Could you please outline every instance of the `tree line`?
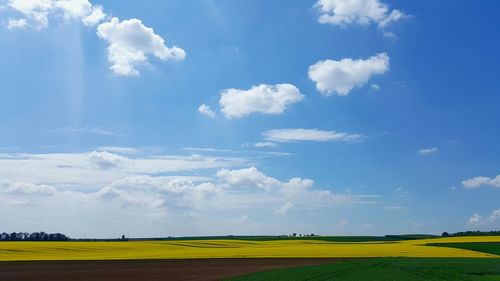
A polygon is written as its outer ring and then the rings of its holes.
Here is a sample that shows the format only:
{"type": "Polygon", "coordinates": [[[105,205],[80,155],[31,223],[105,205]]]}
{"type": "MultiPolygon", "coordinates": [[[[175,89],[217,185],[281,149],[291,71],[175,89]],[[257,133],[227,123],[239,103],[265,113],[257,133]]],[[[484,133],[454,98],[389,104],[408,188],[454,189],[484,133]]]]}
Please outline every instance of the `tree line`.
{"type": "Polygon", "coordinates": [[[461,231],[463,232],[459,232],[453,233],[443,232],[442,235],[443,237],[462,236],[500,236],[500,231],[461,231]]]}
{"type": "Polygon", "coordinates": [[[70,238],[63,234],[59,233],[53,233],[37,232],[29,233],[25,232],[21,232],[15,233],[17,232],[9,233],[4,232],[0,234],[0,241],[68,241],[70,238]]]}

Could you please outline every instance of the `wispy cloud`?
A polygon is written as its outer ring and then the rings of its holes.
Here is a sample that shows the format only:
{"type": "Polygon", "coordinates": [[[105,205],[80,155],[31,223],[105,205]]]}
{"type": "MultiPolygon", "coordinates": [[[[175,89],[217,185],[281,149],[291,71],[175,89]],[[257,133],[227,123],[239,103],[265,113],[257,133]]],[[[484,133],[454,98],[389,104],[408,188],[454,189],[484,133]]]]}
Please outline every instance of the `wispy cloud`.
{"type": "Polygon", "coordinates": [[[402,206],[385,206],[384,209],[387,210],[403,210],[407,209],[406,207],[402,206]]]}
{"type": "Polygon", "coordinates": [[[138,154],[144,151],[144,149],[142,148],[125,147],[119,146],[103,146],[98,148],[97,149],[97,150],[110,152],[114,153],[123,154],[129,155],[138,154]]]}
{"type": "Polygon", "coordinates": [[[276,147],[277,145],[276,143],[272,142],[257,142],[253,144],[253,146],[258,148],[269,147],[276,147]]]}
{"type": "Polygon", "coordinates": [[[417,154],[422,155],[428,155],[437,153],[440,150],[436,147],[431,147],[433,148],[423,148],[418,150],[417,153],[417,154]]]}
{"type": "Polygon", "coordinates": [[[262,134],[266,140],[277,142],[286,142],[309,141],[326,142],[331,141],[348,142],[352,142],[364,140],[364,136],[359,134],[353,134],[342,132],[330,131],[326,131],[315,129],[305,129],[301,128],[299,129],[279,129],[267,131],[262,134]]]}
{"type": "Polygon", "coordinates": [[[91,134],[98,135],[117,136],[121,136],[121,135],[113,131],[100,127],[92,127],[86,126],[88,127],[63,127],[55,129],[48,131],[60,132],[78,134],[91,134]]]}

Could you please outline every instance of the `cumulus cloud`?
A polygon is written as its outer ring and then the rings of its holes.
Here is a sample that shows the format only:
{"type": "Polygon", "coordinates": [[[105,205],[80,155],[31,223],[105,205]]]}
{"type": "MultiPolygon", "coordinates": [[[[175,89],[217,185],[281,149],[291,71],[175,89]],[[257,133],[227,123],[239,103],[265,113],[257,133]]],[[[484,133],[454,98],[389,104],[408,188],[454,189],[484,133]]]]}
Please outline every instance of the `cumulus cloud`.
{"type": "Polygon", "coordinates": [[[119,166],[128,160],[124,157],[105,151],[92,151],[89,155],[89,160],[94,164],[103,169],[106,169],[115,168],[119,166]]]}
{"type": "Polygon", "coordinates": [[[82,19],[83,23],[88,26],[94,26],[98,24],[102,21],[106,19],[108,17],[106,13],[104,13],[103,8],[100,6],[92,6],[91,11],[87,16],[82,19]]]}
{"type": "Polygon", "coordinates": [[[438,152],[440,150],[436,147],[431,147],[433,148],[423,148],[417,151],[418,154],[421,155],[428,155],[433,154],[438,152]]]}
{"type": "Polygon", "coordinates": [[[310,179],[303,179],[295,177],[291,179],[287,182],[281,184],[281,189],[284,194],[294,197],[294,196],[298,196],[305,193],[311,188],[313,187],[314,183],[314,181],[310,179]]]}
{"type": "Polygon", "coordinates": [[[222,91],[219,103],[221,107],[221,110],[226,118],[240,118],[248,115],[252,113],[271,114],[280,114],[284,112],[289,105],[296,103],[302,100],[305,97],[300,92],[298,88],[291,84],[284,84],[270,85],[262,84],[260,85],[251,87],[249,90],[234,89],[229,89],[222,91]]]}
{"type": "Polygon", "coordinates": [[[111,64],[111,69],[115,74],[125,76],[137,76],[141,73],[137,70],[137,66],[148,63],[149,56],[154,56],[161,60],[183,60],[186,55],[184,50],[175,46],[170,48],[165,45],[165,40],[159,35],[154,33],[153,29],[144,25],[140,19],[133,18],[121,21],[115,17],[109,19],[102,6],[94,5],[88,0],[9,0],[7,6],[21,14],[21,18],[7,20],[7,25],[9,29],[32,27],[39,30],[46,28],[49,24],[50,17],[63,18],[67,20],[80,20],[85,26],[97,26],[97,35],[108,43],[108,60],[111,64]]]}
{"type": "Polygon", "coordinates": [[[327,131],[320,130],[316,129],[304,129],[279,129],[267,131],[263,133],[264,138],[271,141],[280,142],[312,141],[324,142],[331,141],[339,141],[348,142],[359,141],[363,139],[363,136],[359,134],[351,134],[343,132],[327,131]]]}
{"type": "Polygon", "coordinates": [[[476,225],[482,220],[482,216],[476,213],[475,213],[469,218],[468,223],[469,225],[474,226],[472,225],[476,225]]]}
{"type": "Polygon", "coordinates": [[[217,172],[217,175],[223,183],[230,186],[251,187],[256,187],[268,190],[274,187],[280,186],[281,182],[271,177],[267,176],[254,167],[249,167],[251,168],[247,168],[236,170],[231,170],[223,169],[217,172]]]}
{"type": "Polygon", "coordinates": [[[475,177],[468,179],[462,181],[462,185],[466,188],[470,189],[473,188],[478,188],[482,186],[485,186],[500,187],[500,175],[497,175],[497,176],[493,178],[481,176],[475,177]]]}
{"type": "Polygon", "coordinates": [[[141,20],[135,18],[121,21],[114,16],[111,21],[100,24],[97,28],[97,35],[104,40],[108,42],[108,59],[111,64],[111,68],[117,75],[130,76],[137,76],[141,73],[135,68],[139,65],[147,63],[150,54],[162,60],[183,60],[186,55],[184,50],[175,46],[171,48],[166,47],[164,39],[155,33],[153,29],[145,26],[141,20]]]}
{"type": "Polygon", "coordinates": [[[32,195],[30,194],[41,195],[52,195],[56,193],[56,189],[50,186],[42,184],[38,184],[22,182],[16,182],[0,181],[0,192],[7,193],[14,193],[25,194],[32,195]]]}
{"type": "Polygon", "coordinates": [[[208,105],[204,104],[201,104],[198,109],[199,113],[209,117],[211,118],[215,118],[216,117],[216,113],[212,110],[211,109],[208,105]]]}
{"type": "Polygon", "coordinates": [[[485,217],[479,214],[475,213],[470,217],[467,223],[470,227],[476,227],[493,228],[500,227],[500,209],[496,209],[498,210],[493,210],[489,216],[485,217]]]}
{"type": "Polygon", "coordinates": [[[22,18],[16,19],[10,19],[8,22],[8,29],[19,28],[24,28],[29,26],[38,29],[43,29],[47,27],[49,23],[49,17],[53,16],[58,17],[62,16],[67,20],[75,19],[80,20],[86,25],[93,26],[106,19],[107,15],[103,11],[102,6],[94,6],[87,0],[9,0],[7,6],[23,15],[22,18]]]}
{"type": "Polygon", "coordinates": [[[342,96],[348,95],[353,88],[363,86],[373,75],[382,74],[389,70],[389,56],[385,53],[380,53],[365,60],[361,59],[354,60],[349,58],[345,58],[337,61],[328,59],[328,60],[319,61],[313,65],[310,66],[308,73],[310,79],[316,83],[317,90],[323,95],[328,96],[335,94],[342,96]]]}
{"type": "Polygon", "coordinates": [[[7,28],[10,29],[20,29],[25,28],[29,25],[28,24],[26,20],[27,19],[20,18],[22,19],[9,19],[7,23],[7,28]]]}
{"type": "MultiPolygon", "coordinates": [[[[313,180],[295,177],[285,180],[275,178],[254,167],[240,168],[244,162],[227,159],[208,158],[201,156],[189,157],[154,155],[147,157],[130,154],[126,157],[103,151],[84,153],[48,154],[0,154],[0,195],[0,212],[12,212],[27,220],[1,221],[5,228],[46,226],[48,220],[57,222],[58,229],[79,238],[82,234],[111,233],[112,237],[124,231],[130,235],[193,235],[192,227],[199,228],[204,221],[230,221],[236,218],[260,217],[262,213],[288,214],[292,207],[303,210],[326,210],[340,204],[365,204],[364,197],[351,194],[336,194],[329,190],[315,187],[313,180]],[[206,176],[206,169],[216,169],[212,176],[206,176]],[[185,214],[197,214],[187,222],[185,214]],[[73,223],[75,216],[80,218],[78,224],[73,223]],[[183,175],[174,175],[175,171],[181,171],[183,175]],[[88,229],[96,225],[95,230],[88,229]]],[[[266,227],[258,228],[245,218],[240,221],[245,225],[245,233],[270,230],[266,227]]],[[[200,234],[213,234],[220,230],[219,225],[207,224],[200,234]]],[[[224,229],[224,233],[234,233],[237,229],[229,227],[224,229]]]]}
{"type": "Polygon", "coordinates": [[[289,197],[295,197],[305,193],[313,187],[315,181],[308,179],[304,179],[296,177],[289,179],[286,183],[272,177],[266,175],[254,167],[235,170],[222,169],[218,171],[217,176],[223,186],[233,188],[237,187],[252,188],[257,188],[269,191],[276,189],[282,194],[289,197]]]}
{"type": "Polygon", "coordinates": [[[377,24],[379,28],[383,29],[392,23],[402,19],[407,16],[402,11],[395,9],[390,11],[389,6],[379,0],[318,0],[315,5],[320,14],[318,21],[324,24],[330,24],[342,26],[353,24],[357,24],[365,26],[373,23],[377,24]]]}

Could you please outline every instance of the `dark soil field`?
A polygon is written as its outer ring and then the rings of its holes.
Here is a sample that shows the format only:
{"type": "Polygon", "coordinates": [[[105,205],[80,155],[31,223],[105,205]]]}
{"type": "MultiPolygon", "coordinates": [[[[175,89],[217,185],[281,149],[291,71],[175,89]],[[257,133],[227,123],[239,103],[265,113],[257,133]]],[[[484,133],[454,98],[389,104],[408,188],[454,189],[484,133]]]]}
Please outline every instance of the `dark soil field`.
{"type": "Polygon", "coordinates": [[[146,280],[150,281],[163,280],[198,280],[202,281],[217,280],[268,270],[331,263],[342,259],[299,259],[211,259],[189,260],[155,260],[111,261],[77,261],[23,262],[0,262],[0,280],[5,281],[36,281],[40,280],[63,281],[81,281],[85,280],[100,281],[109,281],[146,280]]]}

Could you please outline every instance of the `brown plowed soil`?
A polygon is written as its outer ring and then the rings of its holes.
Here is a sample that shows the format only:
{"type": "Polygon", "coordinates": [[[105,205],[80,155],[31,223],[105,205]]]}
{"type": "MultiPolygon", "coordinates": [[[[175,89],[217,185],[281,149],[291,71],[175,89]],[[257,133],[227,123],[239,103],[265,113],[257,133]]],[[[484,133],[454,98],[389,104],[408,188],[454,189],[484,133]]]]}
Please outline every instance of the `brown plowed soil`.
{"type": "Polygon", "coordinates": [[[168,280],[198,280],[202,281],[215,280],[220,280],[225,278],[239,276],[256,272],[282,268],[331,263],[342,259],[310,259],[297,258],[293,259],[210,259],[188,260],[138,260],[116,261],[50,261],[28,262],[0,262],[0,281],[20,280],[27,281],[49,280],[54,281],[81,281],[85,280],[100,281],[115,281],[143,280],[147,281],[168,280]]]}

